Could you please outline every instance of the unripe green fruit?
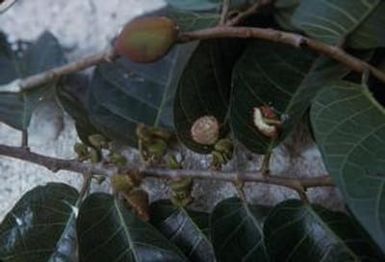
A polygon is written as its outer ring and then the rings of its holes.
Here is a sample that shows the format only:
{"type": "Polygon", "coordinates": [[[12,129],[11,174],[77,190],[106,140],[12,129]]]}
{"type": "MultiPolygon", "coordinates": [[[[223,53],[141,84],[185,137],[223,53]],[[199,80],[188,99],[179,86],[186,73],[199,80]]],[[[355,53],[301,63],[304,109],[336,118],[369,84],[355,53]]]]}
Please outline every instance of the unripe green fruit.
{"type": "Polygon", "coordinates": [[[125,26],[117,39],[115,47],[116,53],[129,59],[134,62],[143,63],[148,63],[153,62],[163,57],[167,53],[177,40],[178,34],[178,27],[173,21],[165,17],[150,17],[148,18],[143,18],[134,20],[125,26]]]}

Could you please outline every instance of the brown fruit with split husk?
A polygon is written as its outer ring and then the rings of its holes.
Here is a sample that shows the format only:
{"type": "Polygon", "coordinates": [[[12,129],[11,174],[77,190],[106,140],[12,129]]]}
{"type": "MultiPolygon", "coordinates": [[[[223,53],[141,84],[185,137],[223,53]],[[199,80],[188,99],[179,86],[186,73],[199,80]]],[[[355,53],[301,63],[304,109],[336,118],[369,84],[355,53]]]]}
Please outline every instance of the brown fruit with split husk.
{"type": "Polygon", "coordinates": [[[129,59],[134,62],[143,63],[150,63],[158,60],[167,54],[176,41],[178,36],[178,27],[172,20],[165,17],[151,17],[147,18],[142,18],[134,20],[125,26],[117,39],[115,47],[116,53],[129,59]]]}

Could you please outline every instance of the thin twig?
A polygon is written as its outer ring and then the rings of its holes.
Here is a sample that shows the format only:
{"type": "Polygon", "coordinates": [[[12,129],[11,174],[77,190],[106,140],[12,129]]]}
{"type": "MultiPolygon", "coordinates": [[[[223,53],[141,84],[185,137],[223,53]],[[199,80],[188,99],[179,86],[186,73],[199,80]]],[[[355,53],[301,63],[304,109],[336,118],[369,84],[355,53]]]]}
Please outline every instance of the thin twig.
{"type": "Polygon", "coordinates": [[[227,18],[228,13],[230,4],[230,0],[223,0],[222,10],[220,19],[219,24],[221,26],[226,24],[227,18]]]}
{"type": "MultiPolygon", "coordinates": [[[[313,187],[332,187],[334,184],[329,176],[300,178],[275,176],[265,176],[258,171],[251,171],[243,172],[239,175],[237,171],[224,171],[226,172],[207,170],[192,170],[190,169],[176,170],[157,168],[150,168],[143,166],[134,166],[126,169],[130,172],[136,172],[138,171],[147,177],[153,177],[161,179],[176,179],[188,177],[196,179],[205,179],[229,182],[250,182],[271,184],[290,188],[297,191],[302,190],[313,187]]],[[[118,172],[117,168],[112,166],[100,166],[87,163],[83,163],[76,160],[65,160],[46,156],[29,151],[19,147],[0,145],[0,155],[16,158],[43,166],[54,172],[61,170],[65,170],[75,172],[82,174],[94,174],[110,176],[118,172]]]]}
{"type": "Polygon", "coordinates": [[[88,195],[92,180],[93,176],[91,173],[86,173],[84,174],[83,175],[83,183],[79,193],[79,197],[80,201],[82,200],[88,195]]]}
{"type": "Polygon", "coordinates": [[[97,54],[86,57],[74,62],[55,68],[49,70],[26,78],[21,80],[19,84],[20,90],[28,90],[52,81],[56,80],[62,76],[81,71],[95,65],[99,64],[103,62],[110,62],[117,57],[113,49],[108,49],[108,50],[97,54]]]}
{"type": "Polygon", "coordinates": [[[319,41],[311,39],[302,35],[268,28],[248,27],[235,27],[227,26],[225,27],[215,27],[182,34],[181,33],[179,41],[182,43],[198,40],[202,40],[222,38],[252,38],[285,44],[298,48],[308,49],[333,59],[339,62],[349,68],[353,71],[359,73],[364,73],[367,69],[376,77],[383,82],[385,82],[385,73],[364,61],[357,58],[349,54],[339,47],[329,45],[319,41]]]}
{"type": "Polygon", "coordinates": [[[27,150],[28,150],[29,146],[29,142],[28,139],[29,141],[28,137],[29,139],[28,131],[27,129],[23,129],[21,135],[21,146],[27,150]]]}
{"type": "Polygon", "coordinates": [[[263,157],[261,168],[261,171],[262,175],[267,176],[271,175],[270,174],[270,163],[272,155],[272,152],[270,151],[266,153],[263,157]]]}
{"type": "Polygon", "coordinates": [[[232,26],[240,24],[240,23],[248,17],[252,15],[257,13],[259,10],[259,9],[271,4],[272,2],[272,0],[258,0],[257,2],[252,5],[246,10],[242,12],[241,11],[238,15],[231,19],[226,22],[227,27],[228,26],[232,26]]]}

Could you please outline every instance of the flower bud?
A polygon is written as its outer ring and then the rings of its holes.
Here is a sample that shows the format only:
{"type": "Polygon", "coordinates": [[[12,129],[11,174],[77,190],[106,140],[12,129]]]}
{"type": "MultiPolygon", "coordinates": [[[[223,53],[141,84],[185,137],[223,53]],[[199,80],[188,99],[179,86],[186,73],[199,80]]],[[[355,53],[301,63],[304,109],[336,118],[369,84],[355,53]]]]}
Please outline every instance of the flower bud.
{"type": "Polygon", "coordinates": [[[88,139],[91,145],[98,149],[107,149],[109,147],[107,139],[102,135],[98,134],[93,134],[88,137],[88,139]]]}

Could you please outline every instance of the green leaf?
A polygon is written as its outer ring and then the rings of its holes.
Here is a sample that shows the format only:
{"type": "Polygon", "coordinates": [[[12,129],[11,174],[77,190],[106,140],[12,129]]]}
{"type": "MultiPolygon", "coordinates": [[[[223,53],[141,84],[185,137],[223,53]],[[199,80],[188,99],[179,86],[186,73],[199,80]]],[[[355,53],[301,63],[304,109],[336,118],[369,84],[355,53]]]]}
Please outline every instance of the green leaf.
{"type": "Polygon", "coordinates": [[[22,57],[18,66],[19,73],[19,77],[25,77],[33,75],[53,68],[62,65],[66,63],[63,50],[60,44],[54,35],[47,31],[38,38],[36,42],[29,46],[29,48],[23,52],[22,57]]]}
{"type": "Polygon", "coordinates": [[[7,42],[7,37],[4,33],[0,32],[0,85],[2,85],[8,83],[17,78],[18,78],[18,68],[15,66],[14,61],[18,61],[16,55],[11,48],[11,45],[7,42]]]}
{"type": "Polygon", "coordinates": [[[262,206],[252,206],[245,203],[241,200],[237,198],[229,198],[219,203],[215,208],[211,216],[211,237],[217,258],[220,261],[227,261],[231,262],[238,261],[268,261],[269,257],[266,251],[263,236],[263,231],[262,226],[265,218],[269,210],[269,208],[262,206]]]}
{"type": "Polygon", "coordinates": [[[167,4],[168,4],[175,8],[183,10],[196,11],[205,11],[218,9],[221,6],[222,0],[166,0],[167,4]]]}
{"type": "Polygon", "coordinates": [[[166,16],[170,18],[176,22],[181,32],[186,32],[203,29],[213,27],[217,25],[220,19],[220,15],[218,13],[206,12],[201,12],[187,11],[177,10],[169,8],[166,12],[166,16]]]}
{"type": "Polygon", "coordinates": [[[330,174],[334,179],[338,187],[342,192],[347,203],[355,216],[385,252],[385,121],[385,110],[372,96],[368,89],[363,86],[342,81],[331,84],[319,94],[313,104],[311,112],[311,119],[316,140],[322,153],[327,168],[330,174]]]}
{"type": "Polygon", "coordinates": [[[383,25],[385,21],[383,14],[385,10],[385,2],[378,0],[372,0],[368,1],[364,0],[357,1],[345,0],[327,0],[323,1],[313,0],[301,0],[299,6],[292,17],[292,21],[295,26],[302,29],[309,35],[326,43],[336,45],[348,38],[348,45],[357,48],[363,48],[367,49],[385,45],[385,29],[383,25]]]}
{"type": "Polygon", "coordinates": [[[274,17],[277,22],[280,26],[282,28],[285,30],[292,31],[299,31],[299,29],[294,26],[291,20],[294,13],[296,9],[299,5],[301,1],[302,0],[276,0],[278,1],[274,1],[274,12],[273,10],[274,17]]]}
{"type": "Polygon", "coordinates": [[[255,41],[250,44],[237,64],[233,72],[233,83],[234,89],[231,100],[231,124],[235,137],[249,149],[254,152],[263,154],[270,151],[288,136],[301,119],[324,82],[339,78],[346,74],[348,70],[331,60],[324,58],[315,59],[314,55],[303,50],[296,50],[286,46],[259,41],[255,41]],[[283,124],[281,128],[280,135],[277,139],[271,139],[260,133],[253,121],[253,108],[262,106],[267,105],[273,108],[281,117],[283,124]]]}
{"type": "Polygon", "coordinates": [[[383,25],[385,24],[385,16],[383,15],[385,12],[385,2],[381,1],[377,7],[365,21],[359,25],[355,31],[348,37],[347,42],[350,47],[360,49],[367,49],[381,47],[385,47],[385,29],[383,25]]]}
{"type": "Polygon", "coordinates": [[[113,63],[103,64],[97,67],[92,80],[88,98],[87,108],[89,112],[91,121],[97,129],[102,131],[109,138],[125,142],[132,146],[136,146],[136,127],[138,123],[143,123],[150,126],[160,127],[168,129],[173,129],[173,117],[172,112],[174,95],[180,75],[192,51],[195,47],[194,43],[191,44],[176,46],[168,55],[158,62],[151,64],[134,64],[126,59],[122,58],[113,63]]]}
{"type": "MultiPolygon", "coordinates": [[[[188,11],[216,11],[218,12],[222,7],[224,0],[166,0],[166,3],[175,8],[188,11]]],[[[258,0],[231,0],[230,3],[230,9],[237,9],[239,8],[244,9],[257,1],[258,0]]]]}
{"type": "Polygon", "coordinates": [[[213,116],[217,119],[221,126],[220,133],[221,138],[228,132],[227,118],[229,102],[231,90],[231,72],[235,62],[242,50],[243,43],[235,40],[211,40],[201,42],[190,59],[183,73],[179,83],[175,98],[174,109],[174,122],[179,139],[190,149],[202,153],[207,153],[212,150],[212,146],[199,144],[192,139],[190,130],[195,121],[199,118],[206,115],[213,116]]]}
{"type": "Polygon", "coordinates": [[[130,211],[125,207],[124,203],[109,195],[101,193],[91,195],[85,200],[80,209],[77,224],[77,232],[79,244],[79,255],[80,261],[123,261],[127,262],[132,261],[187,261],[182,252],[178,249],[162,235],[149,224],[140,220],[130,211]]]}
{"type": "MultiPolygon", "coordinates": [[[[57,40],[52,34],[46,32],[39,37],[36,42],[28,47],[27,50],[12,51],[10,45],[7,41],[5,35],[0,34],[0,85],[8,84],[14,80],[24,78],[52,68],[61,65],[65,62],[63,50],[57,40]]],[[[0,90],[0,121],[1,121],[17,129],[24,130],[28,127],[32,114],[38,103],[46,97],[52,84],[48,84],[32,90],[14,93],[0,90]]]]}
{"type": "Polygon", "coordinates": [[[63,79],[60,83],[55,89],[55,94],[60,103],[63,108],[75,121],[75,125],[78,135],[82,142],[90,146],[88,138],[91,135],[99,133],[97,129],[93,126],[89,118],[88,113],[85,107],[86,101],[86,94],[88,90],[89,86],[89,82],[88,77],[84,75],[77,74],[75,75],[70,75],[63,79]]]}
{"type": "Polygon", "coordinates": [[[190,261],[215,261],[215,256],[213,248],[209,240],[207,235],[209,232],[209,217],[207,213],[188,210],[182,207],[176,207],[169,201],[162,200],[154,203],[150,206],[151,212],[151,222],[166,238],[170,240],[183,251],[190,261]]]}
{"type": "Polygon", "coordinates": [[[378,250],[372,243],[365,233],[361,229],[350,217],[343,213],[339,212],[333,212],[316,205],[311,206],[298,200],[289,200],[279,204],[272,209],[264,224],[264,230],[266,245],[271,256],[272,261],[382,261],[381,255],[378,250]]]}
{"type": "Polygon", "coordinates": [[[73,233],[74,220],[75,216],[74,210],[76,206],[79,196],[77,191],[68,185],[56,183],[50,183],[45,186],[39,186],[28,192],[21,198],[6,216],[0,227],[0,260],[4,262],[11,261],[32,261],[41,262],[49,261],[56,258],[69,259],[73,256],[75,251],[74,246],[75,241],[73,233]]]}

